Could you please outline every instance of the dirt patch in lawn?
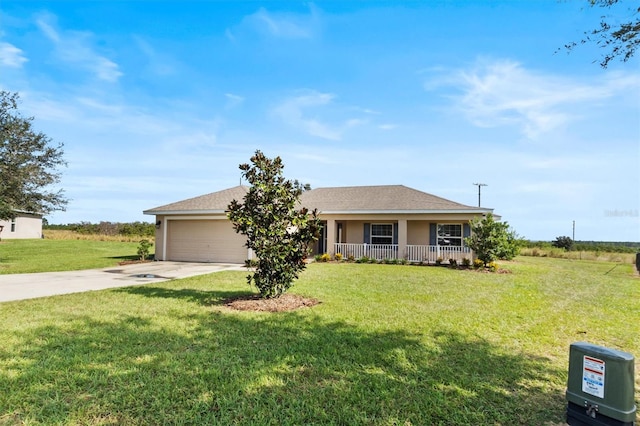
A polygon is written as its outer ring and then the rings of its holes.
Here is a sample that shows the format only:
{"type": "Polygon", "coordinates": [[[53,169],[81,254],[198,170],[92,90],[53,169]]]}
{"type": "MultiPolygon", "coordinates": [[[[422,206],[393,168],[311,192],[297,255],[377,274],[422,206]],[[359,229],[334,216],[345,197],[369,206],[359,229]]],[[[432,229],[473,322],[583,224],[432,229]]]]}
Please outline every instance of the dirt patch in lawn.
{"type": "Polygon", "coordinates": [[[321,302],[315,299],[293,294],[284,294],[278,298],[268,299],[264,299],[257,295],[245,296],[229,300],[225,304],[228,308],[236,310],[245,311],[274,312],[285,312],[307,307],[313,307],[321,302]]]}

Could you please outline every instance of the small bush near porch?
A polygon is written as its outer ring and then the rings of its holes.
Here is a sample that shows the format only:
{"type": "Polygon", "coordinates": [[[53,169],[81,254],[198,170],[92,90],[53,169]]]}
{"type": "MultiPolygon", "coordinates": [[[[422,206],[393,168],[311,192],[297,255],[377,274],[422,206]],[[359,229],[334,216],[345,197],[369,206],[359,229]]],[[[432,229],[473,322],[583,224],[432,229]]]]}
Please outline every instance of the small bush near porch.
{"type": "MultiPolygon", "coordinates": [[[[321,301],[321,305],[286,313],[260,313],[228,310],[225,300],[248,292],[244,272],[227,272],[158,284],[0,304],[0,424],[151,424],[288,425],[311,424],[360,425],[413,425],[436,424],[477,425],[550,425],[562,423],[569,343],[584,340],[640,355],[640,288],[630,264],[525,257],[507,265],[513,274],[483,274],[439,268],[413,268],[393,265],[320,263],[310,265],[292,291],[321,301]]],[[[640,369],[636,368],[636,392],[640,392],[640,369]]]]}

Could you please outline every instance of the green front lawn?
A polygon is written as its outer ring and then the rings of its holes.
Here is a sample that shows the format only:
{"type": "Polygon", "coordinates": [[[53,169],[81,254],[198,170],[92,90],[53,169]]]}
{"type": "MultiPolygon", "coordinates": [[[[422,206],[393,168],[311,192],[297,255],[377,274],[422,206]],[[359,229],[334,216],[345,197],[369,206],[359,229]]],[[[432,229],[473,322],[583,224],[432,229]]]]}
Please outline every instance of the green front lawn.
{"type": "Polygon", "coordinates": [[[357,264],[311,264],[291,292],[321,299],[321,305],[288,313],[260,313],[229,311],[222,301],[248,291],[244,272],[226,272],[157,284],[0,304],[0,424],[135,424],[296,425],[319,424],[352,425],[549,425],[563,421],[569,343],[582,340],[640,354],[640,281],[632,275],[631,265],[535,258],[520,258],[506,266],[512,274],[493,274],[428,267],[357,264]]]}
{"type": "Polygon", "coordinates": [[[89,269],[113,266],[120,261],[138,258],[137,253],[138,243],[128,242],[90,240],[63,240],[43,239],[5,240],[0,241],[0,274],[26,273],[89,269]]]}

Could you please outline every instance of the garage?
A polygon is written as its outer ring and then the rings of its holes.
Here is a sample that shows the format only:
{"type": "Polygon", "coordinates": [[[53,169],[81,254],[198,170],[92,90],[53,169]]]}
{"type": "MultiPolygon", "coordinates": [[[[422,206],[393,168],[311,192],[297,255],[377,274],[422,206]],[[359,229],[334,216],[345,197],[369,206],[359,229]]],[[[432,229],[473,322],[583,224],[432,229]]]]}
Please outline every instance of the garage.
{"type": "Polygon", "coordinates": [[[226,220],[167,220],[166,260],[177,261],[204,262],[233,263],[243,263],[248,257],[248,250],[245,245],[245,237],[235,232],[230,221],[226,220]]]}

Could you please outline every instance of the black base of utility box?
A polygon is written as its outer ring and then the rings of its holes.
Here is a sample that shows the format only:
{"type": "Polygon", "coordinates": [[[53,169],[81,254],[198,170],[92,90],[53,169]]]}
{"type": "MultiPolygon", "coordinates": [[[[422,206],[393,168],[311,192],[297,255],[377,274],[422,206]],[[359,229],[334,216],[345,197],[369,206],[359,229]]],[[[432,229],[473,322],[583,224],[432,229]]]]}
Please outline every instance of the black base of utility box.
{"type": "Polygon", "coordinates": [[[586,413],[586,408],[571,402],[569,402],[567,408],[567,423],[571,426],[634,426],[635,422],[625,422],[606,416],[596,414],[596,419],[586,413]]]}

